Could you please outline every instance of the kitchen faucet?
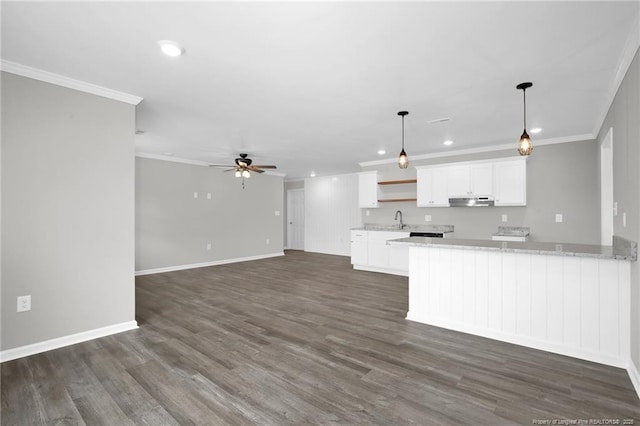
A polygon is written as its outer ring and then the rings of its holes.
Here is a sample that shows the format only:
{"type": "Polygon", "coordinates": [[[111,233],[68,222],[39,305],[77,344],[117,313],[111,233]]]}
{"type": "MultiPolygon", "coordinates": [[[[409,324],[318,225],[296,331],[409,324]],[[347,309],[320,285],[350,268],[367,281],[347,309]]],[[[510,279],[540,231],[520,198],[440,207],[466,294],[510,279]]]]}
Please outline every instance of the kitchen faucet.
{"type": "Polygon", "coordinates": [[[398,214],[400,218],[399,228],[401,229],[404,229],[405,225],[403,223],[402,212],[399,210],[397,210],[395,214],[394,220],[398,220],[398,214]]]}

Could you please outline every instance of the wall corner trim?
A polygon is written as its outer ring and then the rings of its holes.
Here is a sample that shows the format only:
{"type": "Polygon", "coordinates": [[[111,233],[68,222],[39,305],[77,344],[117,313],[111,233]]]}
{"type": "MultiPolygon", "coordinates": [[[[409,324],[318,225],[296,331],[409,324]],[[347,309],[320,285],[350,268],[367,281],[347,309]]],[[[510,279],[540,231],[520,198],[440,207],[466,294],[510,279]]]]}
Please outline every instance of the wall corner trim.
{"type": "Polygon", "coordinates": [[[593,132],[596,136],[600,132],[609,111],[621,86],[625,76],[630,67],[637,52],[640,48],[640,13],[635,19],[632,25],[632,28],[628,36],[624,46],[621,59],[616,70],[616,74],[610,84],[606,102],[602,106],[603,108],[600,112],[594,127],[593,132]]]}
{"type": "Polygon", "coordinates": [[[2,60],[0,64],[0,70],[9,73],[45,82],[64,87],[115,100],[134,105],[138,105],[144,98],[137,96],[114,90],[79,80],[42,70],[10,61],[2,60]]]}
{"type": "Polygon", "coordinates": [[[127,331],[133,330],[138,328],[136,320],[112,325],[48,340],[6,350],[0,352],[0,363],[9,361],[64,347],[107,336],[127,331]]]}
{"type": "Polygon", "coordinates": [[[629,377],[638,397],[640,398],[640,374],[637,368],[634,363],[630,358],[628,361],[627,370],[629,377]]]}
{"type": "Polygon", "coordinates": [[[264,259],[273,257],[284,256],[284,251],[272,253],[238,258],[233,258],[201,263],[181,265],[141,270],[137,270],[135,273],[136,276],[148,275],[152,274],[170,272],[183,270],[228,264],[249,261],[264,259]]]}

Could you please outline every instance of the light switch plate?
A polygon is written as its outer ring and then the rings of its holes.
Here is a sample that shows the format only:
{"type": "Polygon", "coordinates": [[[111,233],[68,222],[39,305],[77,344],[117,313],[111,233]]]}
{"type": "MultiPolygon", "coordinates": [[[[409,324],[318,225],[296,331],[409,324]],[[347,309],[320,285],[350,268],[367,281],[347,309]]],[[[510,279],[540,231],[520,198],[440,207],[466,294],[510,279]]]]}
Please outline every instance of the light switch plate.
{"type": "Polygon", "coordinates": [[[366,216],[370,216],[370,211],[368,210],[366,210],[365,214],[366,216]]]}
{"type": "Polygon", "coordinates": [[[501,217],[502,222],[506,222],[508,221],[508,217],[507,214],[502,214],[501,217]]]}
{"type": "Polygon", "coordinates": [[[431,222],[432,220],[432,216],[430,215],[425,215],[425,221],[427,222],[431,222]]]}
{"type": "Polygon", "coordinates": [[[280,216],[280,211],[276,210],[275,212],[275,216],[280,216]]]}
{"type": "Polygon", "coordinates": [[[626,227],[627,223],[626,214],[626,212],[624,212],[623,211],[622,216],[623,227],[626,227]]]}
{"type": "Polygon", "coordinates": [[[561,214],[556,214],[555,217],[555,222],[558,223],[562,223],[563,221],[563,215],[561,214]]]}
{"type": "Polygon", "coordinates": [[[198,192],[194,192],[193,195],[194,198],[198,198],[198,192]]]}
{"type": "Polygon", "coordinates": [[[210,199],[212,198],[211,193],[207,193],[207,199],[211,200],[210,199]]]}

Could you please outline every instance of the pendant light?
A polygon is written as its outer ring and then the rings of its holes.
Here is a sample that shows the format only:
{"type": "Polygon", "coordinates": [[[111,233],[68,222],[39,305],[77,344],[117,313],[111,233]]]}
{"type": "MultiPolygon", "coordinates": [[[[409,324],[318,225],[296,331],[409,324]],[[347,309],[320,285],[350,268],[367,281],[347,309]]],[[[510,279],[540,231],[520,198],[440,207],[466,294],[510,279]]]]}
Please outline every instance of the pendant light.
{"type": "Polygon", "coordinates": [[[404,117],[409,114],[407,111],[401,111],[397,113],[397,114],[402,117],[402,148],[398,158],[398,164],[399,168],[403,169],[407,168],[409,164],[408,157],[404,149],[404,117]]]}
{"type": "Polygon", "coordinates": [[[527,156],[532,153],[533,147],[531,140],[527,132],[526,127],[526,89],[532,87],[532,82],[524,82],[516,86],[518,90],[523,90],[524,119],[524,129],[519,142],[518,147],[518,153],[522,156],[527,156]]]}

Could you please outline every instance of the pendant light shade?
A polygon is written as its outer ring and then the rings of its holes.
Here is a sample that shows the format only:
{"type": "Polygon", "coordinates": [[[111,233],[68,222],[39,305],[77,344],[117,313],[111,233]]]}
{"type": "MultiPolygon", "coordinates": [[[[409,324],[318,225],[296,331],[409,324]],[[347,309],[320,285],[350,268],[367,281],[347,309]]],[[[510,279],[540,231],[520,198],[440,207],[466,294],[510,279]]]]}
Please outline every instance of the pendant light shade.
{"type": "Polygon", "coordinates": [[[404,117],[409,114],[407,111],[401,111],[397,114],[402,117],[402,148],[398,158],[398,164],[399,168],[404,169],[405,169],[409,166],[408,156],[405,151],[404,146],[404,117]]]}
{"type": "Polygon", "coordinates": [[[531,154],[533,149],[533,145],[529,136],[526,129],[526,89],[532,87],[532,82],[525,82],[516,86],[518,90],[523,90],[523,97],[524,129],[518,144],[518,153],[522,156],[527,156],[531,154]]]}

